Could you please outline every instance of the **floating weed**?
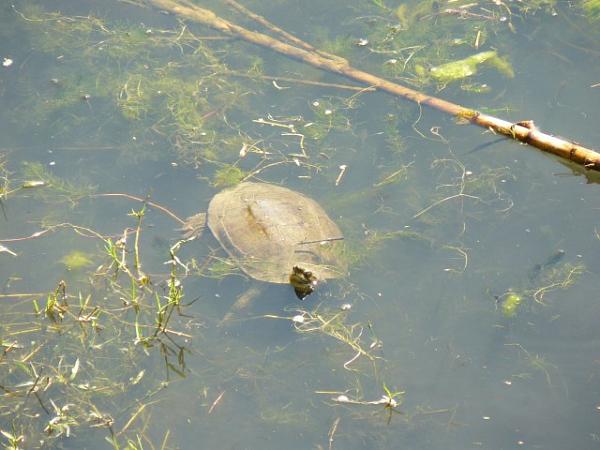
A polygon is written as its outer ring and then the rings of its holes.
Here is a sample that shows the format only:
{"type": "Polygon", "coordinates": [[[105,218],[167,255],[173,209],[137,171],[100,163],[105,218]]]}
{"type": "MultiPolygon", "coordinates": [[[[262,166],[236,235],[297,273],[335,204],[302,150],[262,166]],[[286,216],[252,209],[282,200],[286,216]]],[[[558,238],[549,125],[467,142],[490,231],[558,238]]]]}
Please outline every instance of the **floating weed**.
{"type": "Polygon", "coordinates": [[[454,192],[430,204],[413,215],[413,219],[419,218],[423,220],[425,214],[429,215],[431,210],[435,209],[449,201],[457,201],[461,205],[458,209],[462,212],[465,199],[477,203],[483,203],[489,206],[496,206],[496,212],[505,213],[512,208],[513,202],[507,194],[500,189],[500,183],[512,177],[508,168],[484,168],[477,174],[470,171],[457,159],[438,159],[431,164],[432,169],[441,169],[440,178],[445,180],[436,188],[442,197],[443,191],[452,190],[454,192]]]}
{"type": "MultiPolygon", "coordinates": [[[[524,355],[528,365],[532,368],[536,370],[541,372],[544,376],[548,385],[548,386],[552,386],[551,378],[550,374],[550,370],[555,370],[556,366],[548,362],[544,356],[537,354],[533,354],[526,350],[522,345],[518,343],[508,344],[505,345],[515,347],[524,355]]],[[[519,375],[524,378],[528,377],[524,374],[519,375]]]]}
{"type": "MultiPolygon", "coordinates": [[[[184,296],[181,269],[187,270],[177,256],[181,241],[170,248],[169,271],[167,282],[155,283],[144,273],[140,243],[144,213],[144,209],[131,213],[136,227],[126,229],[121,239],[116,242],[86,228],[86,235],[104,242],[106,259],[94,272],[91,285],[84,281],[78,283],[81,292],[62,281],[47,295],[15,293],[15,298],[22,298],[20,306],[33,305],[34,314],[24,312],[5,316],[2,325],[0,372],[2,396],[0,416],[6,417],[16,411],[21,412],[12,419],[13,431],[3,429],[3,438],[17,445],[21,434],[30,442],[42,441],[54,448],[53,442],[64,437],[83,440],[87,428],[106,428],[108,438],[115,448],[123,448],[118,441],[134,435],[145,436],[144,425],[135,424],[150,407],[164,386],[160,378],[140,369],[140,364],[151,355],[164,361],[167,381],[174,373],[178,377],[185,375],[186,348],[176,341],[192,337],[176,329],[180,322],[175,313],[181,308],[184,296]],[[126,394],[132,386],[147,392],[140,400],[133,400],[133,410],[126,394]],[[125,414],[122,429],[114,430],[114,416],[125,414]]],[[[73,252],[70,259],[88,262],[98,258],[92,255],[81,256],[73,252]]],[[[81,232],[83,228],[62,223],[61,227],[81,232]]]]}
{"type": "Polygon", "coordinates": [[[362,338],[365,328],[370,329],[370,325],[366,327],[360,323],[352,324],[347,324],[346,319],[348,315],[348,309],[337,310],[323,309],[317,307],[313,311],[301,310],[296,310],[297,314],[291,317],[284,317],[272,315],[266,315],[265,318],[280,319],[290,320],[297,331],[303,334],[322,334],[331,337],[348,346],[357,353],[342,365],[348,370],[355,370],[350,368],[351,364],[358,360],[359,357],[363,356],[373,362],[381,357],[373,355],[373,351],[379,347],[381,343],[375,338],[366,348],[362,338]]]}
{"type": "Polygon", "coordinates": [[[563,290],[568,288],[574,284],[585,271],[586,269],[585,265],[581,264],[574,265],[570,263],[565,263],[557,267],[553,267],[545,272],[540,282],[540,286],[527,291],[537,303],[543,304],[545,296],[550,292],[560,289],[563,290]]]}
{"type": "Polygon", "coordinates": [[[323,391],[317,391],[318,394],[325,394],[327,395],[338,394],[331,398],[332,401],[338,404],[365,406],[377,406],[382,405],[384,406],[384,410],[388,412],[387,423],[390,424],[393,413],[403,414],[397,408],[402,404],[405,391],[391,391],[384,382],[382,386],[383,394],[378,400],[363,400],[359,398],[350,398],[347,394],[347,392],[323,391]]]}

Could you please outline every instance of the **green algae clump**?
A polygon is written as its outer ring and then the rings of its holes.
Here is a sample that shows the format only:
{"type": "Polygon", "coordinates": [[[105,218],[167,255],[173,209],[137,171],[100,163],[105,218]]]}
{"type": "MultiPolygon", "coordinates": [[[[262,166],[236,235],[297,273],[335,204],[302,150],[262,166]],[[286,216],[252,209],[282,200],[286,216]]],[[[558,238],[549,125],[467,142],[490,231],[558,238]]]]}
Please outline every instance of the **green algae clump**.
{"type": "Polygon", "coordinates": [[[515,316],[518,308],[522,301],[522,297],[514,293],[509,293],[506,297],[502,303],[501,308],[503,315],[508,318],[515,316]]]}
{"type": "Polygon", "coordinates": [[[59,262],[65,266],[69,270],[80,270],[90,266],[93,264],[93,261],[88,257],[86,253],[78,250],[74,250],[62,257],[59,262]]]}
{"type": "Polygon", "coordinates": [[[494,68],[504,75],[510,78],[514,77],[514,72],[510,63],[497,55],[496,51],[486,51],[475,54],[463,59],[447,63],[430,69],[429,74],[437,81],[443,83],[449,83],[455,81],[464,79],[474,75],[478,72],[479,66],[484,65],[494,68]]]}

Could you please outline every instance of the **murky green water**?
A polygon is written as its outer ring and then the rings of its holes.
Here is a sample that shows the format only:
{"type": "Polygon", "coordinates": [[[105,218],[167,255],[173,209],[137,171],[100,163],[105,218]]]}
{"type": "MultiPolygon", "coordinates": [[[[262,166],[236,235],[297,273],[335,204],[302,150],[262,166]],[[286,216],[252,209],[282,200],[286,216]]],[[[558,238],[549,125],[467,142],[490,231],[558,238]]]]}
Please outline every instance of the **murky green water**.
{"type": "MultiPolygon", "coordinates": [[[[154,6],[107,0],[103,2],[16,2],[0,6],[0,207],[0,344],[0,440],[9,448],[445,449],[598,448],[600,437],[598,297],[600,261],[598,179],[534,149],[505,140],[484,146],[498,138],[482,129],[456,124],[454,119],[382,94],[300,83],[305,80],[348,85],[353,83],[169,15],[154,6]],[[203,210],[225,183],[246,176],[293,188],[318,200],[343,229],[350,268],[348,277],[325,284],[301,303],[288,286],[265,285],[252,305],[229,323],[218,326],[232,304],[255,284],[232,266],[210,235],[174,248],[181,224],[162,210],[131,198],[146,199],[183,218],[203,210]]],[[[533,119],[541,129],[599,148],[599,23],[587,20],[577,4],[398,3],[390,2],[253,2],[244,5],[315,46],[343,56],[355,66],[446,99],[515,121],[533,119]],[[513,79],[493,65],[480,65],[473,76],[443,83],[423,78],[431,69],[490,49],[513,67],[513,79]]],[[[261,27],[216,1],[201,5],[252,30],[261,27]]]]}

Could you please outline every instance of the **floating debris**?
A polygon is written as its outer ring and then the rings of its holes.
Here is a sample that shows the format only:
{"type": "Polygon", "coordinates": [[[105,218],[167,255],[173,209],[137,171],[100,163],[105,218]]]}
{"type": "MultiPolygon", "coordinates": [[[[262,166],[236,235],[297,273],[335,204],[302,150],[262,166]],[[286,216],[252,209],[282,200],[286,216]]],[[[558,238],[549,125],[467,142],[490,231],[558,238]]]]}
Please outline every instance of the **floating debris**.
{"type": "Polygon", "coordinates": [[[292,317],[292,321],[295,323],[301,324],[305,322],[305,318],[304,315],[300,314],[298,315],[294,315],[296,316],[292,317]]]}
{"type": "Polygon", "coordinates": [[[0,253],[7,253],[13,256],[17,256],[17,254],[11,250],[1,244],[0,245],[0,253]]]}

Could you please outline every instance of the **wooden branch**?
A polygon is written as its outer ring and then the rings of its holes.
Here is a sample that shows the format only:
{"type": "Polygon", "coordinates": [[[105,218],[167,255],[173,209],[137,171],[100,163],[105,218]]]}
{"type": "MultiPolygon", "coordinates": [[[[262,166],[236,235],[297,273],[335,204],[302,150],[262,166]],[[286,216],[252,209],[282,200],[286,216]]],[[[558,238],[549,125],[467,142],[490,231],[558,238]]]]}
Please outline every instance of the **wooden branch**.
{"type": "Polygon", "coordinates": [[[314,52],[328,59],[348,62],[344,58],[322,51],[318,49],[280,28],[270,22],[263,17],[252,12],[234,0],[222,0],[227,4],[234,9],[260,24],[272,32],[279,35],[289,43],[308,51],[314,52]]]}
{"type": "Polygon", "coordinates": [[[209,10],[197,6],[186,0],[147,0],[150,4],[190,20],[203,24],[228,35],[237,37],[295,59],[301,60],[315,67],[323,69],[366,84],[366,85],[441,111],[537,148],[582,165],[586,168],[600,171],[600,154],[593,150],[580,145],[540,131],[530,122],[513,123],[431,96],[352,67],[347,61],[342,58],[327,56],[280,41],[262,33],[251,31],[219,17],[209,10]]]}

